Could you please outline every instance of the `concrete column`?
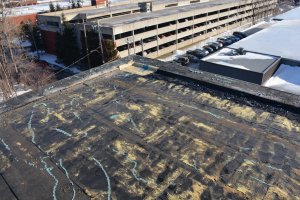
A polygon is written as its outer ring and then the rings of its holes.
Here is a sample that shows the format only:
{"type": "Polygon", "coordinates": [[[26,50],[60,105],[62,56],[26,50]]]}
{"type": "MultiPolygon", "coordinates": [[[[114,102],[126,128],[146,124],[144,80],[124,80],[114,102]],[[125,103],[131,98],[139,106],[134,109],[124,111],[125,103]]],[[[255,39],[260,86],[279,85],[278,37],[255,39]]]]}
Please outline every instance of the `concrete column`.
{"type": "Polygon", "coordinates": [[[178,48],[178,15],[177,13],[176,26],[176,51],[178,48]]]}
{"type": "Polygon", "coordinates": [[[193,12],[193,17],[192,15],[193,19],[192,32],[192,42],[194,42],[194,24],[195,26],[194,21],[195,14],[194,13],[196,12],[193,12]]]}
{"type": "Polygon", "coordinates": [[[116,41],[115,36],[115,28],[113,26],[112,33],[112,38],[113,42],[116,42],[115,39],[116,41]]]}
{"type": "Polygon", "coordinates": [[[159,42],[158,37],[159,39],[158,34],[158,22],[157,20],[156,29],[156,33],[157,47],[157,56],[159,53],[159,44],[158,46],[159,42]]]}
{"type": "Polygon", "coordinates": [[[207,34],[207,28],[208,20],[207,22],[208,18],[208,11],[206,14],[206,23],[205,34],[207,34]]]}
{"type": "Polygon", "coordinates": [[[134,53],[135,54],[136,54],[135,43],[135,28],[134,24],[136,23],[133,23],[132,37],[133,41],[134,53]]]}

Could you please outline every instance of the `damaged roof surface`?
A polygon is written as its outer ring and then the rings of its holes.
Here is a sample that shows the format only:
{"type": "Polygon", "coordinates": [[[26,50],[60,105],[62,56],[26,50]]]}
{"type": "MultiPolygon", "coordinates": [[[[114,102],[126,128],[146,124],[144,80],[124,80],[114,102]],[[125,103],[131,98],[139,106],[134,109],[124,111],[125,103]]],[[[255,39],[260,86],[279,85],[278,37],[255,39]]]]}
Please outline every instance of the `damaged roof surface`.
{"type": "MultiPolygon", "coordinates": [[[[149,68],[145,65],[139,69],[135,66],[131,66],[126,70],[122,71],[117,68],[121,61],[111,64],[112,68],[101,75],[84,79],[76,84],[67,84],[65,79],[60,83],[64,88],[33,101],[28,101],[22,106],[3,112],[0,116],[0,187],[1,199],[176,199],[297,199],[300,195],[300,126],[298,114],[291,116],[284,110],[280,113],[272,112],[272,106],[255,106],[240,103],[237,97],[220,90],[209,89],[198,84],[173,78],[159,73],[149,73],[149,68]]],[[[150,70],[156,71],[155,67],[150,70]]]]}

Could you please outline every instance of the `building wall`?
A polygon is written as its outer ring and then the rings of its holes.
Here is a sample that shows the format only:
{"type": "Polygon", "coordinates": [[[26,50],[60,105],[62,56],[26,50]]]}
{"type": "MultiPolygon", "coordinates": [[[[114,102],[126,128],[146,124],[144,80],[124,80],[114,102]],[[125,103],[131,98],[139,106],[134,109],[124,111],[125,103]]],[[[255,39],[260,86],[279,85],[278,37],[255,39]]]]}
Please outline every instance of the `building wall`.
{"type": "MultiPolygon", "coordinates": [[[[116,44],[120,56],[125,57],[131,54],[137,54],[142,55],[142,50],[147,57],[154,58],[170,53],[177,49],[199,42],[208,38],[233,29],[253,22],[253,12],[256,16],[255,20],[270,16],[275,8],[277,0],[265,0],[255,1],[255,12],[252,11],[254,7],[251,0],[245,0],[203,8],[189,10],[182,12],[154,18],[150,18],[147,20],[137,21],[133,23],[121,23],[117,26],[101,26],[101,30],[102,34],[110,36],[116,44]]],[[[39,15],[39,27],[49,35],[49,31],[55,32],[59,29],[59,25],[55,27],[53,25],[49,25],[49,21],[61,24],[60,16],[56,15],[39,15]]],[[[54,52],[53,47],[55,36],[52,35],[45,43],[49,44],[46,50],[49,53],[54,52]]],[[[75,24],[79,30],[83,30],[82,24],[75,24]]],[[[47,40],[47,36],[42,36],[47,40]]],[[[101,25],[101,19],[99,21],[101,25]]]]}
{"type": "Polygon", "coordinates": [[[261,85],[263,81],[263,73],[253,72],[255,71],[245,70],[241,69],[227,66],[201,60],[199,62],[199,70],[204,71],[210,72],[211,73],[229,77],[253,83],[261,85]]]}
{"type": "Polygon", "coordinates": [[[114,28],[114,38],[121,57],[125,57],[131,54],[137,54],[142,55],[142,44],[143,42],[144,55],[147,54],[146,57],[155,58],[172,52],[177,49],[185,47],[219,34],[246,24],[249,24],[260,19],[271,15],[276,6],[276,0],[256,2],[255,9],[256,18],[253,18],[253,7],[251,3],[245,0],[243,4],[238,2],[236,3],[224,4],[221,6],[217,6],[204,9],[195,10],[170,16],[165,16],[155,19],[151,19],[147,21],[138,22],[114,28]],[[153,29],[140,32],[140,27],[145,27],[145,23],[149,27],[154,27],[153,29]],[[199,17],[202,13],[204,16],[199,17]]]}
{"type": "Polygon", "coordinates": [[[91,0],[91,5],[93,6],[102,5],[106,4],[106,0],[91,0]]]}
{"type": "Polygon", "coordinates": [[[55,32],[42,30],[42,38],[44,43],[45,49],[45,50],[47,53],[56,55],[57,54],[56,47],[56,43],[57,33],[55,32]]]}

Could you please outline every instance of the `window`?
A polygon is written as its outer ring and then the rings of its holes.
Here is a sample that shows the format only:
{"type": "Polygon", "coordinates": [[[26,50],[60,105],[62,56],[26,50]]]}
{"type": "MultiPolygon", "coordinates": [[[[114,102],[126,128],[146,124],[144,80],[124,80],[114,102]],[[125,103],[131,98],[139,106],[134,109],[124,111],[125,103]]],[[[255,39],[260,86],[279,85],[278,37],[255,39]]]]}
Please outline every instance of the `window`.
{"type": "Polygon", "coordinates": [[[59,23],[58,22],[48,21],[47,20],[47,25],[52,26],[59,27],[59,23]]]}

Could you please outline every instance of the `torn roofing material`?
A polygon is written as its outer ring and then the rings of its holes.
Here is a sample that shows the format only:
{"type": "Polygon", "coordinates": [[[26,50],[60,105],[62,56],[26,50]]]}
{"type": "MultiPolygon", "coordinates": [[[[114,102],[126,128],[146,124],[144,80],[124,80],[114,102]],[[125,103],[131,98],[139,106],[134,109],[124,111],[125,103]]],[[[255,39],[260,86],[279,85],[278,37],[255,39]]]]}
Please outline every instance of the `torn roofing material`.
{"type": "MultiPolygon", "coordinates": [[[[24,103],[17,108],[11,108],[1,113],[0,150],[1,165],[0,188],[7,198],[14,197],[18,199],[91,199],[207,199],[271,199],[275,196],[284,199],[292,199],[300,196],[299,171],[300,153],[300,130],[299,115],[268,104],[264,104],[242,95],[234,95],[225,90],[218,89],[182,79],[176,79],[163,74],[161,68],[156,72],[144,76],[119,70],[118,66],[128,63],[132,59],[137,63],[161,67],[165,65],[167,70],[168,64],[135,56],[114,62],[56,83],[44,97],[41,93],[32,93],[6,103],[8,108],[16,101],[24,103]]],[[[140,70],[147,70],[150,68],[141,66],[140,70]]],[[[173,72],[177,69],[174,65],[173,72]]]]}

